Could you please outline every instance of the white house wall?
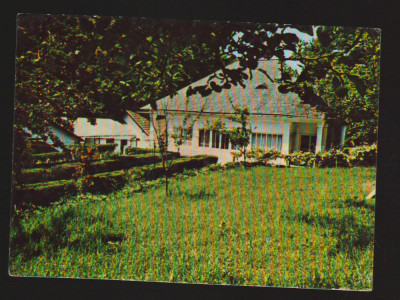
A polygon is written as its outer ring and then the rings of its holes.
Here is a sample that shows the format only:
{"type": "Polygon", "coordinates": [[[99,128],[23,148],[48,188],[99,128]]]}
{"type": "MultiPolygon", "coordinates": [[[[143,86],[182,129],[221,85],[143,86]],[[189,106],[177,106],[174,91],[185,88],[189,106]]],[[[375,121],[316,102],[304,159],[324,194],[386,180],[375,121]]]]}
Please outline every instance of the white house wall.
{"type": "Polygon", "coordinates": [[[75,124],[75,134],[83,138],[98,138],[100,144],[105,144],[108,139],[114,139],[114,142],[117,146],[114,152],[120,152],[122,139],[127,141],[126,147],[141,147],[146,148],[148,143],[146,140],[148,139],[141,129],[127,114],[124,118],[125,124],[116,121],[111,119],[103,118],[96,118],[96,125],[92,125],[86,118],[78,118],[75,124]],[[136,138],[140,139],[136,142],[136,138]]]}
{"type": "MultiPolygon", "coordinates": [[[[211,123],[221,118],[225,124],[227,128],[240,126],[239,124],[225,118],[216,116],[205,115],[200,117],[198,121],[194,122],[193,129],[193,135],[191,145],[182,145],[180,148],[181,155],[188,156],[205,154],[219,156],[219,163],[224,163],[232,161],[232,157],[231,153],[233,150],[229,144],[229,149],[219,149],[211,147],[211,138],[209,147],[199,147],[199,129],[205,128],[207,124],[206,119],[211,123]]],[[[291,128],[291,120],[284,117],[268,116],[251,116],[249,121],[251,125],[253,134],[254,133],[277,134],[282,135],[282,148],[283,152],[288,152],[288,146],[289,138],[285,139],[285,134],[290,134],[291,128]]],[[[170,135],[173,131],[173,128],[182,125],[183,115],[179,114],[170,114],[168,117],[168,130],[170,135]]],[[[175,146],[172,139],[169,142],[169,151],[175,151],[179,150],[175,146]]]]}

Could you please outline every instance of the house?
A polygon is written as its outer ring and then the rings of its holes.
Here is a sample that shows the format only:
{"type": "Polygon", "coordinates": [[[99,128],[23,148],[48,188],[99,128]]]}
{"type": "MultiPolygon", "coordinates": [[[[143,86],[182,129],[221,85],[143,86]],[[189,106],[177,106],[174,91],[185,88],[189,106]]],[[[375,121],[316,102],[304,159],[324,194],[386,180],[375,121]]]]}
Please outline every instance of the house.
{"type": "MultiPolygon", "coordinates": [[[[52,133],[66,146],[71,145],[78,144],[83,140],[73,132],[72,132],[55,122],[49,122],[50,124],[49,128],[52,133]]],[[[53,147],[53,141],[50,139],[44,141],[36,135],[31,133],[30,131],[26,129],[27,134],[30,136],[29,138],[32,144],[32,147],[35,152],[40,153],[50,152],[57,151],[63,150],[59,147],[53,147]]]]}
{"type": "Polygon", "coordinates": [[[115,151],[117,152],[124,153],[126,147],[136,147],[147,148],[152,143],[149,135],[150,131],[150,123],[149,118],[146,114],[146,112],[141,114],[131,111],[126,111],[121,121],[114,120],[110,118],[97,118],[94,126],[85,118],[78,118],[74,124],[74,133],[82,138],[86,143],[99,144],[113,143],[117,144],[115,151]]]}
{"type": "MultiPolygon", "coordinates": [[[[227,115],[234,113],[232,104],[242,107],[247,107],[250,113],[249,122],[252,132],[249,148],[274,149],[286,154],[299,150],[317,152],[324,151],[332,144],[343,146],[345,128],[333,120],[328,120],[323,111],[301,102],[297,94],[290,92],[286,94],[278,92],[278,85],[267,78],[261,69],[267,72],[269,76],[275,79],[279,74],[279,65],[278,60],[260,60],[257,70],[253,71],[253,76],[245,81],[246,87],[233,86],[229,89],[223,89],[221,93],[214,92],[205,98],[197,94],[189,97],[185,96],[188,87],[181,89],[174,98],[166,97],[157,101],[157,112],[152,112],[150,106],[145,106],[140,112],[151,114],[155,125],[163,120],[170,136],[182,124],[185,116],[194,121],[192,132],[192,138],[184,143],[179,149],[181,154],[190,156],[195,155],[205,154],[218,156],[220,163],[232,161],[232,153],[233,149],[228,137],[207,129],[207,123],[222,119],[228,128],[240,126],[239,124],[226,119],[227,115]]],[[[190,86],[207,84],[208,76],[190,86]]],[[[170,140],[168,150],[173,151],[178,150],[170,140]]],[[[237,68],[239,63],[235,62],[227,68],[237,68]]],[[[154,129],[150,128],[150,136],[154,138],[154,129]]]]}

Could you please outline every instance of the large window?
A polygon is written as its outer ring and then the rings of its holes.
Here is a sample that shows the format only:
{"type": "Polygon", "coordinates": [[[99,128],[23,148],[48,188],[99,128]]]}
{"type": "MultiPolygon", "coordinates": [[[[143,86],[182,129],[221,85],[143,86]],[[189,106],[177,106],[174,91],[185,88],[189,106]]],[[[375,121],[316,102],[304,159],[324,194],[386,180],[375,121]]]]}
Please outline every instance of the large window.
{"type": "Polygon", "coordinates": [[[96,144],[94,145],[100,144],[100,138],[90,137],[89,138],[85,138],[84,142],[87,144],[96,144]]]}
{"type": "Polygon", "coordinates": [[[222,134],[217,131],[213,131],[211,132],[212,140],[212,148],[223,149],[229,149],[229,136],[226,134],[222,134]]]}
{"type": "Polygon", "coordinates": [[[220,133],[216,131],[212,131],[212,148],[220,148],[220,133]]]}
{"type": "Polygon", "coordinates": [[[199,147],[209,147],[210,141],[210,130],[199,129],[199,147]]]}
{"type": "Polygon", "coordinates": [[[253,133],[252,135],[251,142],[251,147],[254,148],[259,148],[265,150],[274,149],[278,151],[281,151],[282,147],[282,135],[272,134],[253,133]]]}
{"type": "Polygon", "coordinates": [[[226,134],[221,134],[221,149],[229,149],[229,136],[226,134]]]}

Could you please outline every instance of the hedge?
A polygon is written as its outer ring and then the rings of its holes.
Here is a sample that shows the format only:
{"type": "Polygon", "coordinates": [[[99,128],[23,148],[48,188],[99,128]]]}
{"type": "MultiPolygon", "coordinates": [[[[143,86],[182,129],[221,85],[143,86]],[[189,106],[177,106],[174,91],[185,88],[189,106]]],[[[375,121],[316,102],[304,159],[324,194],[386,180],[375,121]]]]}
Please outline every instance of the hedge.
{"type": "Polygon", "coordinates": [[[372,166],[376,165],[377,149],[376,144],[366,146],[360,146],[353,148],[345,148],[343,151],[338,149],[331,149],[325,152],[320,152],[316,154],[309,152],[296,152],[283,156],[289,164],[303,166],[311,166],[323,168],[328,167],[342,167],[365,166],[372,166]]]}
{"type": "Polygon", "coordinates": [[[125,151],[125,153],[129,155],[136,154],[154,153],[158,153],[159,151],[158,149],[146,148],[128,147],[127,147],[125,151]]]}
{"type": "MultiPolygon", "coordinates": [[[[217,157],[204,155],[182,158],[174,160],[168,168],[169,174],[177,173],[181,172],[185,169],[199,169],[208,165],[216,163],[219,159],[217,157]]],[[[141,178],[147,180],[152,180],[165,175],[162,163],[159,163],[152,167],[148,166],[141,168],[141,174],[142,172],[141,178]]],[[[132,169],[128,171],[131,174],[138,170],[132,169]]]]}
{"type": "MultiPolygon", "coordinates": [[[[29,202],[36,205],[47,205],[58,200],[67,194],[74,195],[78,192],[74,180],[60,180],[44,183],[40,183],[25,185],[21,187],[16,187],[13,192],[14,204],[19,205],[23,203],[29,202]]],[[[140,179],[145,180],[155,179],[164,175],[164,173],[161,162],[153,166],[132,167],[129,171],[121,170],[96,174],[91,177],[93,185],[89,189],[90,192],[108,193],[123,187],[127,181],[132,180],[134,176],[139,173],[142,175],[140,179]]],[[[168,172],[173,173],[181,172],[185,169],[189,169],[200,168],[217,162],[219,158],[210,156],[195,156],[197,157],[179,158],[173,161],[168,172]]]]}
{"type": "Polygon", "coordinates": [[[42,163],[52,163],[56,162],[63,161],[67,160],[69,157],[69,155],[63,152],[52,152],[48,153],[36,154],[32,155],[32,162],[33,164],[42,163]]]}
{"type": "Polygon", "coordinates": [[[66,179],[71,179],[76,170],[76,167],[79,165],[76,163],[63,163],[65,164],[56,165],[52,167],[46,168],[36,168],[26,169],[22,171],[21,179],[24,184],[29,184],[41,182],[45,182],[66,179]]]}
{"type": "Polygon", "coordinates": [[[76,188],[74,180],[60,180],[58,181],[53,181],[45,183],[38,183],[34,184],[26,185],[22,187],[16,187],[13,191],[13,204],[18,206],[24,203],[29,203],[37,205],[41,205],[46,206],[53,202],[58,201],[62,197],[68,195],[76,195],[76,188]]]}
{"type": "Polygon", "coordinates": [[[117,144],[113,143],[108,143],[106,144],[100,144],[96,146],[97,150],[101,153],[110,152],[114,152],[115,148],[116,148],[117,144]]]}
{"type": "MultiPolygon", "coordinates": [[[[92,169],[92,174],[110,172],[117,170],[128,169],[135,166],[140,166],[157,163],[161,161],[161,155],[149,153],[148,154],[144,154],[132,156],[126,155],[113,159],[98,161],[93,162],[91,167],[92,169]]],[[[22,171],[22,181],[26,184],[67,179],[72,179],[73,174],[76,172],[76,168],[79,167],[79,163],[63,163],[65,164],[58,165],[48,168],[37,168],[27,169],[22,171]]],[[[179,153],[166,153],[166,159],[173,159],[179,157],[179,153]]]]}

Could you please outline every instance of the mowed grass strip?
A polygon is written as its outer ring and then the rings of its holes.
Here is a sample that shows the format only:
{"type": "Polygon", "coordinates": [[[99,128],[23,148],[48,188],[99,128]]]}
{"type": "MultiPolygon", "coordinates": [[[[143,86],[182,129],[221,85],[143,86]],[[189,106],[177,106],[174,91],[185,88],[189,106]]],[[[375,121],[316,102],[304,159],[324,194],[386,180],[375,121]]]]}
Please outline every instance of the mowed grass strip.
{"type": "Polygon", "coordinates": [[[326,169],[292,168],[286,169],[260,167],[240,168],[212,172],[181,180],[173,178],[170,185],[171,195],[167,197],[163,186],[154,187],[143,193],[133,193],[133,185],[105,197],[87,194],[61,205],[44,209],[13,223],[10,268],[11,274],[22,276],[101,278],[200,283],[207,283],[317,288],[372,289],[374,201],[363,201],[366,193],[362,185],[375,179],[376,168],[326,169]]]}

